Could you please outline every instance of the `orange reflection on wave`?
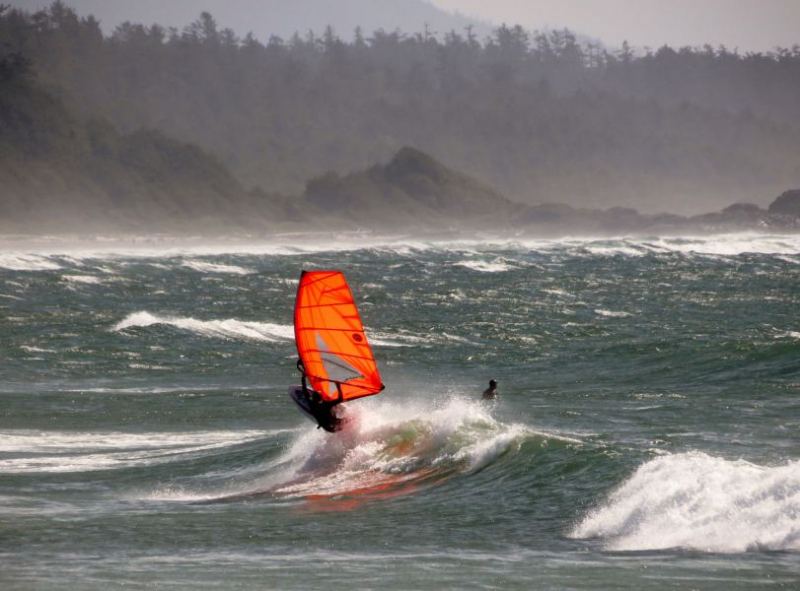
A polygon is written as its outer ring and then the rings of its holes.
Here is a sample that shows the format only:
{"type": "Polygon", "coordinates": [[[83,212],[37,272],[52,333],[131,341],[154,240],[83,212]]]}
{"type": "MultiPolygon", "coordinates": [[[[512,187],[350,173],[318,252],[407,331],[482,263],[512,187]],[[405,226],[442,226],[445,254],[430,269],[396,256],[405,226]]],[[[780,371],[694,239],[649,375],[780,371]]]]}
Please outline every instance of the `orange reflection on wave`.
{"type": "Polygon", "coordinates": [[[442,474],[432,467],[411,474],[383,474],[380,482],[372,485],[355,488],[342,493],[328,494],[310,494],[303,497],[306,502],[301,508],[301,512],[343,512],[355,510],[367,503],[376,500],[386,500],[400,497],[415,493],[422,488],[423,481],[428,481],[431,485],[440,482],[444,479],[439,477],[432,482],[432,477],[442,474]]]}

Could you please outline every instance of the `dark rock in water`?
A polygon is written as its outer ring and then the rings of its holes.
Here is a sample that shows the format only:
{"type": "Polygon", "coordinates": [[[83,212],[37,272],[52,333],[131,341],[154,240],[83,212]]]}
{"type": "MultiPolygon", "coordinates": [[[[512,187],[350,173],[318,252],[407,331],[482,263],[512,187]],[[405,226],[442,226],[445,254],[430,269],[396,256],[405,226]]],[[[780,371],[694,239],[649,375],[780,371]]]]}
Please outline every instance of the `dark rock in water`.
{"type": "Polygon", "coordinates": [[[769,214],[786,215],[800,217],[800,189],[784,191],[769,207],[769,214]]]}

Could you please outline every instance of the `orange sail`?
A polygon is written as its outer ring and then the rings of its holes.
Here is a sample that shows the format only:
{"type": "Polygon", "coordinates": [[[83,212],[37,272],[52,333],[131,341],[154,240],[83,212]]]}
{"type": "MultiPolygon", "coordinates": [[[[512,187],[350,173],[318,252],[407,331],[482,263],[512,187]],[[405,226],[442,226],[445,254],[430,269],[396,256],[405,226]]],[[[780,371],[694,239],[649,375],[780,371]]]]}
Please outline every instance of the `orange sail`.
{"type": "Polygon", "coordinates": [[[376,394],[384,388],[371,348],[368,343],[351,291],[343,274],[338,271],[304,271],[301,276],[297,294],[294,316],[295,340],[305,374],[314,390],[328,401],[344,401],[376,394]]]}

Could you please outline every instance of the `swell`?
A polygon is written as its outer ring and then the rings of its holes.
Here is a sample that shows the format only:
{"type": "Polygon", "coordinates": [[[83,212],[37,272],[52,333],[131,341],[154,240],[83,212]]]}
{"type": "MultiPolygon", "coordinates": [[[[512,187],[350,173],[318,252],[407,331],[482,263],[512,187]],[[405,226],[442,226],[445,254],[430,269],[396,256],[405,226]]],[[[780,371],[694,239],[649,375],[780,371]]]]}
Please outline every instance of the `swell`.
{"type": "Polygon", "coordinates": [[[346,430],[331,436],[306,424],[286,444],[283,450],[267,460],[250,465],[240,465],[236,473],[203,473],[187,482],[160,488],[147,497],[155,500],[235,502],[239,500],[264,497],[275,500],[346,499],[356,503],[372,499],[408,495],[443,483],[455,477],[470,477],[490,468],[499,472],[514,471],[513,465],[521,455],[537,450],[580,444],[577,440],[553,434],[539,432],[519,423],[504,423],[494,418],[490,409],[478,403],[457,399],[451,399],[437,407],[422,403],[398,405],[389,403],[363,404],[350,410],[354,417],[346,430]]]}
{"type": "Polygon", "coordinates": [[[728,460],[699,452],[687,452],[659,457],[646,462],[610,494],[604,502],[586,515],[570,534],[573,538],[599,538],[608,550],[622,551],[682,548],[705,552],[736,553],[751,550],[800,551],[800,461],[790,461],[780,465],[764,466],[740,460],[728,460]]]}

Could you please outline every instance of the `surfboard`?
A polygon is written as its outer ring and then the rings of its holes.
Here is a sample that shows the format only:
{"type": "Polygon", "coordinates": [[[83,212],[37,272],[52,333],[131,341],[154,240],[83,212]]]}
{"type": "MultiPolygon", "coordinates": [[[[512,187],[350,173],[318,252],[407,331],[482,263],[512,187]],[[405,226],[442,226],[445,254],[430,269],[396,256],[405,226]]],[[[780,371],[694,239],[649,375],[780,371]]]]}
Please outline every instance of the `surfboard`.
{"type": "Polygon", "coordinates": [[[326,271],[303,271],[299,282],[294,311],[294,324],[295,340],[300,360],[299,366],[312,389],[328,402],[343,402],[380,393],[384,388],[372,349],[369,343],[349,285],[341,271],[330,270],[326,271]]]}
{"type": "Polygon", "coordinates": [[[312,413],[309,401],[305,394],[303,392],[302,386],[297,385],[289,387],[289,395],[296,404],[301,413],[303,414],[316,425],[317,424],[317,420],[312,413]]]}

